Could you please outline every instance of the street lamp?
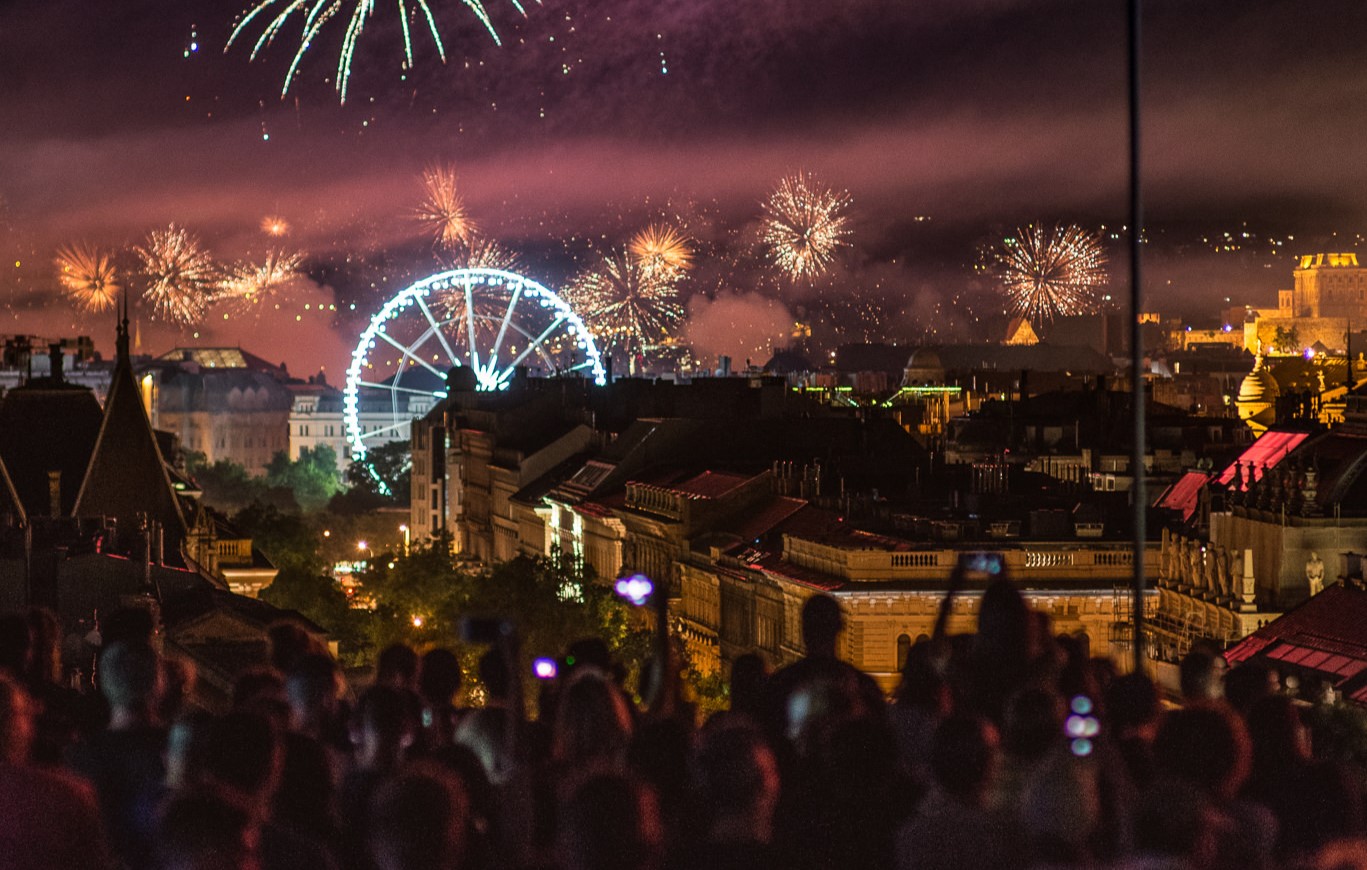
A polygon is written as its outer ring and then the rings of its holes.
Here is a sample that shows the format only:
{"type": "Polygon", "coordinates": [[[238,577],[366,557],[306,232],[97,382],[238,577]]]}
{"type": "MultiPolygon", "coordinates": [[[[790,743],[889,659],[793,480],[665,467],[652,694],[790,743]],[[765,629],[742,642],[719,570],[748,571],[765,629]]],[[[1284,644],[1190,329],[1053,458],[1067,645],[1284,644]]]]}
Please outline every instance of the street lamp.
{"type": "Polygon", "coordinates": [[[403,552],[406,557],[409,554],[410,540],[410,530],[408,524],[400,524],[399,529],[402,534],[403,546],[403,552]]]}

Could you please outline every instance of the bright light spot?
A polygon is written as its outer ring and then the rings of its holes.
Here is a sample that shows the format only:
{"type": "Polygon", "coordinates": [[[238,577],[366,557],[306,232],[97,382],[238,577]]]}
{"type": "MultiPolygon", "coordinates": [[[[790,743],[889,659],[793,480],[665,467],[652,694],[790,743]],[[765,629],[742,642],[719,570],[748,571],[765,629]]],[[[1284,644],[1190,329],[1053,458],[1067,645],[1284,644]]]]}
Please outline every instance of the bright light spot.
{"type": "Polygon", "coordinates": [[[413,615],[411,619],[413,627],[417,628],[421,628],[424,624],[424,620],[422,616],[418,615],[413,615]]]}
{"type": "Polygon", "coordinates": [[[368,549],[368,543],[363,540],[362,541],[358,541],[356,546],[358,551],[364,551],[368,549]]]}
{"type": "Polygon", "coordinates": [[[635,605],[640,606],[646,603],[653,591],[653,584],[646,576],[639,574],[617,580],[614,586],[615,592],[635,605]]]}

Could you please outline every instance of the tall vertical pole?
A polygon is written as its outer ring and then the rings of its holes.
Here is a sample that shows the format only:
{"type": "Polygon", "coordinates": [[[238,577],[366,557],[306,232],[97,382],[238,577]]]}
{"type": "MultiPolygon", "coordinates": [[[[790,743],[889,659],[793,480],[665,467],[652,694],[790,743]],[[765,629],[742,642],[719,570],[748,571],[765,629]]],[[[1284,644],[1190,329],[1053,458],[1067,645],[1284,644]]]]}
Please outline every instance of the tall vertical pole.
{"type": "Polygon", "coordinates": [[[1146,520],[1147,502],[1144,462],[1146,450],[1146,415],[1143,338],[1140,317],[1142,309],[1141,260],[1141,238],[1143,223],[1141,188],[1140,92],[1141,0],[1127,0],[1128,27],[1129,212],[1130,268],[1130,352],[1133,429],[1132,468],[1134,481],[1132,491],[1133,529],[1132,606],[1134,671],[1143,672],[1145,656],[1143,646],[1144,624],[1146,520]]]}

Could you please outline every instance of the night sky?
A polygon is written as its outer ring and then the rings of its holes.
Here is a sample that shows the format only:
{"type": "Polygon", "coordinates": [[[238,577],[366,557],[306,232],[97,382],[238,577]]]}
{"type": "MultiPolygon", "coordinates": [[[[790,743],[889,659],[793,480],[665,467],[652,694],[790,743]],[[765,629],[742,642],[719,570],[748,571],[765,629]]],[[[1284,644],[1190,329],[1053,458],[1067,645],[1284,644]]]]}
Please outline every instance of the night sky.
{"type": "MultiPolygon", "coordinates": [[[[442,66],[424,32],[414,30],[416,67],[405,74],[394,2],[382,3],[359,42],[348,104],[340,107],[332,83],[344,23],[334,21],[304,57],[297,83],[283,101],[279,91],[298,37],[295,24],[251,64],[248,44],[222,50],[243,3],[154,0],[0,0],[0,296],[11,317],[3,332],[92,335],[108,350],[111,316],[75,314],[57,289],[53,259],[57,246],[80,240],[123,249],[171,220],[188,227],[225,260],[264,252],[261,218],[276,213],[291,222],[290,246],[308,252],[310,281],[293,295],[290,311],[248,324],[218,315],[183,333],[141,317],[143,350],[160,353],[176,342],[238,344],[302,371],[339,371],[362,320],[403,284],[436,269],[432,246],[411,218],[424,166],[453,162],[469,208],[483,230],[520,254],[523,271],[555,286],[653,218],[685,216],[701,261],[687,289],[707,352],[747,351],[797,316],[840,323],[827,340],[982,337],[974,317],[1002,310],[973,266],[981,249],[1025,221],[1072,221],[1110,233],[1125,222],[1124,3],[1062,0],[764,0],[550,0],[528,3],[524,20],[507,0],[487,0],[504,45],[497,48],[456,0],[436,4],[449,61],[442,66]],[[791,287],[767,279],[740,257],[766,194],[780,176],[802,168],[853,196],[854,243],[831,276],[813,286],[791,287]]],[[[1146,3],[1144,105],[1151,309],[1209,319],[1224,298],[1271,305],[1273,289],[1290,284],[1291,256],[1323,249],[1352,250],[1366,226],[1367,6],[1359,2],[1170,2],[1146,3]],[[1215,251],[1227,231],[1237,251],[1215,251]]],[[[1113,287],[1123,296],[1123,240],[1112,240],[1113,287]]]]}

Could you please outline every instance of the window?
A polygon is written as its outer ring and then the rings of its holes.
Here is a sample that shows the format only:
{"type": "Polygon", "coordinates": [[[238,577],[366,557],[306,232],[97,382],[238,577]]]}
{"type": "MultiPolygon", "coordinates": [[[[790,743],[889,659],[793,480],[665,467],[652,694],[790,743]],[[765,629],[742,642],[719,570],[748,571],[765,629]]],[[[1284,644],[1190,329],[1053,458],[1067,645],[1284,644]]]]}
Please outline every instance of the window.
{"type": "Polygon", "coordinates": [[[910,635],[903,633],[898,635],[896,642],[896,658],[897,670],[900,674],[905,668],[912,645],[910,635]]]}

